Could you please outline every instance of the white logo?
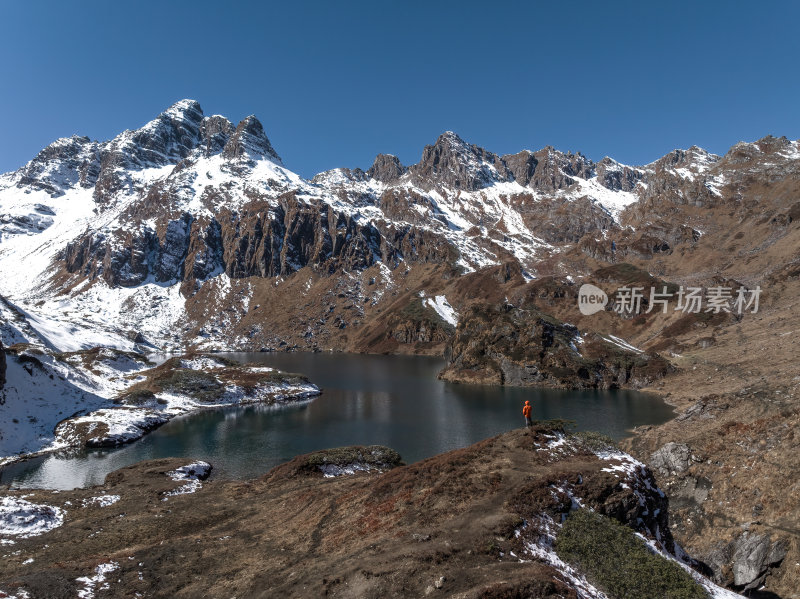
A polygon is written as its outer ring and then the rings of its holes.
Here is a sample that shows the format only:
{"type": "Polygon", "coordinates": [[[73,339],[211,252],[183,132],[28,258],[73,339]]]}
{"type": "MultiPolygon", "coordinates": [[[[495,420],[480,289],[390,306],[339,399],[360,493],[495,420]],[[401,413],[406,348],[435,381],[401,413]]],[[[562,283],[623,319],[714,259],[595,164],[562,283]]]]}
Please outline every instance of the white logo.
{"type": "Polygon", "coordinates": [[[584,284],[579,288],[578,299],[578,305],[580,312],[584,315],[591,315],[603,310],[608,302],[608,296],[603,290],[591,284],[584,284]]]}

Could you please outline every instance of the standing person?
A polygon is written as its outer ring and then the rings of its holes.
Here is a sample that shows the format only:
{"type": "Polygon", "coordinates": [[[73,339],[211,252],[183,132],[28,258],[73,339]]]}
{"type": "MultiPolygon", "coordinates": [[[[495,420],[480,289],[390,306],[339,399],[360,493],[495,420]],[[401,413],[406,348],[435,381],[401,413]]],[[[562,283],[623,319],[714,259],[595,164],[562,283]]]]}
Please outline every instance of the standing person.
{"type": "Polygon", "coordinates": [[[532,426],[531,413],[532,409],[529,401],[526,399],[522,412],[525,418],[526,426],[528,427],[532,426]]]}

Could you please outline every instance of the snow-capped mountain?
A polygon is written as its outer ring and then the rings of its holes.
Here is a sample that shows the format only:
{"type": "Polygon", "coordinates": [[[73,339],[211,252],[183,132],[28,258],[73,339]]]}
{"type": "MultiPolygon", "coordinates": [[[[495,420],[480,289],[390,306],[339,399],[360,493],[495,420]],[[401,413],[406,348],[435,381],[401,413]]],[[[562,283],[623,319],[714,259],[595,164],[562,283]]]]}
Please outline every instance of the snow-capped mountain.
{"type": "MultiPolygon", "coordinates": [[[[419,163],[405,167],[395,156],[380,154],[368,170],[337,168],[306,180],[285,167],[254,115],[235,125],[223,116],[205,116],[197,101],[182,100],[139,129],[125,131],[106,143],[75,136],[55,141],[19,170],[0,176],[0,294],[29,315],[32,326],[49,344],[64,351],[101,344],[129,349],[138,344],[163,349],[189,346],[254,348],[303,343],[305,347],[327,348],[362,335],[371,321],[391,319],[398,295],[499,265],[515,264],[525,279],[575,271],[561,259],[573,251],[597,260],[608,256],[614,239],[617,255],[645,259],[674,250],[675,245],[696,243],[704,231],[690,218],[666,216],[664,206],[708,207],[732,199],[746,169],[796,169],[798,142],[772,138],[736,146],[723,158],[696,148],[674,151],[647,166],[631,167],[606,158],[596,163],[582,155],[560,152],[551,147],[501,157],[447,132],[423,150],[419,163]]],[[[456,306],[471,297],[466,291],[449,301],[456,306]]],[[[417,326],[412,337],[424,339],[417,326]]]]}

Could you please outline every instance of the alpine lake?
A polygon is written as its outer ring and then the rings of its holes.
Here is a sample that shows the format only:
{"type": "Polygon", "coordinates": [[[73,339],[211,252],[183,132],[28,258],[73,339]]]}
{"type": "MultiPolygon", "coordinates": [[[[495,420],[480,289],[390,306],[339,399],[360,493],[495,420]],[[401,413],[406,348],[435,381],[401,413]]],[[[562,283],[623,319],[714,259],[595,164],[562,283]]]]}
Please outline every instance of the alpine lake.
{"type": "Polygon", "coordinates": [[[133,443],[113,449],[82,449],[49,454],[9,465],[0,472],[0,484],[23,488],[68,489],[102,484],[107,473],[141,461],[165,457],[183,457],[208,461],[213,465],[212,478],[241,479],[257,477],[297,455],[331,447],[379,444],[396,449],[408,464],[453,449],[460,448],[525,424],[521,411],[525,400],[531,400],[534,419],[563,419],[575,421],[575,430],[594,430],[616,439],[625,438],[635,426],[664,423],[675,415],[672,408],[655,395],[627,390],[570,390],[450,384],[436,379],[444,364],[442,358],[318,353],[225,353],[226,357],[243,362],[256,362],[288,372],[304,373],[323,393],[311,402],[277,407],[256,405],[210,409],[178,417],[133,443]]]}

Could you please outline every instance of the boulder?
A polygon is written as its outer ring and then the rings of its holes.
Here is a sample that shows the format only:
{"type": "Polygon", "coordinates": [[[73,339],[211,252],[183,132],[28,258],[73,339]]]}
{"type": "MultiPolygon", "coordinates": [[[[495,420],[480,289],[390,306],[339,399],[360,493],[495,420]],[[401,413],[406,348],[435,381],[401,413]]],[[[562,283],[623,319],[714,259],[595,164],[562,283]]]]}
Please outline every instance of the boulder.
{"type": "Polygon", "coordinates": [[[783,543],[779,541],[773,542],[768,535],[759,535],[746,532],[734,542],[733,567],[734,585],[743,587],[743,590],[749,590],[760,586],[764,579],[770,566],[778,565],[786,555],[786,548],[783,543]]]}
{"type": "Polygon", "coordinates": [[[727,586],[732,586],[742,591],[748,591],[757,588],[762,585],[770,569],[779,566],[787,552],[787,545],[784,539],[773,540],[769,535],[746,531],[728,543],[720,545],[705,559],[713,572],[715,581],[719,584],[727,586]]]}
{"type": "Polygon", "coordinates": [[[678,473],[686,471],[689,467],[691,456],[689,446],[685,444],[670,442],[659,449],[651,455],[650,465],[660,473],[667,476],[671,473],[678,473]]]}

